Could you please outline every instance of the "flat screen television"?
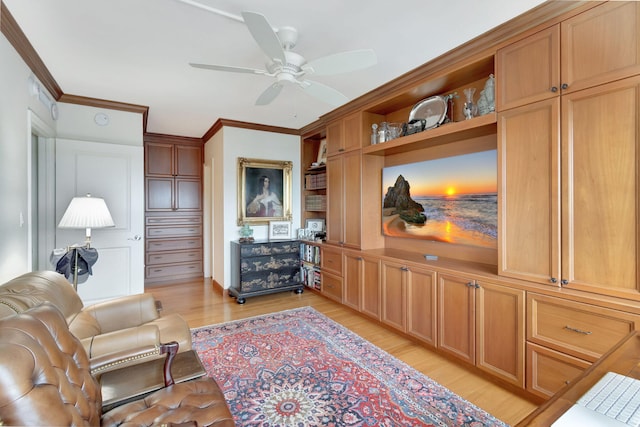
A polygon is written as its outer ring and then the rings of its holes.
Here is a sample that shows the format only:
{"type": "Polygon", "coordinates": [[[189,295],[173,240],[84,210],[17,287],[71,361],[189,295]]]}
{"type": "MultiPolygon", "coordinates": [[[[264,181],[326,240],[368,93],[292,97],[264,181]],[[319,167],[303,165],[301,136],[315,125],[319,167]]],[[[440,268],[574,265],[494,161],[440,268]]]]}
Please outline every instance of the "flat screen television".
{"type": "Polygon", "coordinates": [[[497,149],[472,153],[382,168],[382,187],[383,207],[382,218],[383,232],[384,236],[422,239],[440,242],[493,248],[497,248],[497,149]]]}

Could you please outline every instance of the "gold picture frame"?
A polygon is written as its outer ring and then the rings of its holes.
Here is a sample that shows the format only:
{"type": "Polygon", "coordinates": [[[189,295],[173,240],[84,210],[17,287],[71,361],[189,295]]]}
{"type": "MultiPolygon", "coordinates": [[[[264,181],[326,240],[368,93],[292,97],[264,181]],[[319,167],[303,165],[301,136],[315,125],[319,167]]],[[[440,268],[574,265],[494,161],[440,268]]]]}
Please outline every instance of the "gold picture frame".
{"type": "Polygon", "coordinates": [[[292,221],[291,203],[292,181],[292,161],[277,161],[243,158],[238,158],[238,225],[250,224],[248,225],[267,224],[272,221],[292,221]]]}

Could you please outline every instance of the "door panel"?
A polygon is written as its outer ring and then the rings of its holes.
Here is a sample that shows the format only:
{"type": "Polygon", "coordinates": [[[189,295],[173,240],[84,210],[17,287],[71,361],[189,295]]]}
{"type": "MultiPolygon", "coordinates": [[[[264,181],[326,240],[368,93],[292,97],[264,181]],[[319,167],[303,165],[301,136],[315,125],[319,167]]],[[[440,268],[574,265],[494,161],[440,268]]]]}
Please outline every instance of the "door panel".
{"type": "MultiPolygon", "coordinates": [[[[143,146],[139,147],[59,139],[56,143],[56,224],[59,222],[71,199],[88,193],[105,199],[116,226],[112,228],[98,229],[92,230],[92,246],[98,250],[99,257],[93,268],[93,273],[86,282],[78,285],[78,293],[85,304],[120,296],[144,292],[144,231],[143,146]]],[[[77,243],[84,244],[85,229],[62,229],[56,228],[56,247],[61,248],[77,243]]]]}

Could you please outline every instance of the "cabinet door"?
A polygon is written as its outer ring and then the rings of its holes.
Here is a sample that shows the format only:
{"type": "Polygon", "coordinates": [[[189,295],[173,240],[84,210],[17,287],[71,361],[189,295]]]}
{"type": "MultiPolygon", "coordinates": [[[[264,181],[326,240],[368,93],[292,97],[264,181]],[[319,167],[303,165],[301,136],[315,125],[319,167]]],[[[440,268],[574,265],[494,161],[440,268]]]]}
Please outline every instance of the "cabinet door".
{"type": "Polygon", "coordinates": [[[327,243],[342,244],[344,239],[343,234],[343,213],[344,209],[343,202],[343,197],[344,189],[342,168],[343,164],[343,160],[342,156],[328,157],[327,164],[327,183],[328,187],[327,194],[327,243]]]}
{"type": "Polygon", "coordinates": [[[475,282],[468,278],[446,274],[438,274],[438,281],[438,348],[474,365],[475,363],[475,282]]]}
{"type": "Polygon", "coordinates": [[[145,195],[146,197],[146,211],[170,211],[174,210],[174,178],[168,177],[154,177],[145,179],[146,187],[145,195]]]}
{"type": "Polygon", "coordinates": [[[402,331],[406,331],[406,303],[405,280],[405,272],[407,268],[403,265],[384,261],[381,262],[381,290],[382,298],[381,321],[402,331]]]}
{"type": "Polygon", "coordinates": [[[496,56],[497,81],[496,86],[496,108],[498,112],[515,107],[557,96],[560,92],[560,31],[559,26],[555,25],[499,50],[496,56]]]}
{"type": "Polygon", "coordinates": [[[640,151],[638,137],[640,133],[638,118],[640,114],[640,76],[618,81],[562,96],[562,173],[563,177],[562,240],[563,253],[562,262],[562,278],[575,288],[629,297],[629,291],[638,296],[638,277],[640,218],[638,207],[640,151]]]}
{"type": "Polygon", "coordinates": [[[200,177],[203,165],[202,164],[202,148],[198,146],[182,145],[175,145],[175,170],[174,172],[176,176],[187,177],[200,177]]]}
{"type": "Polygon", "coordinates": [[[201,202],[202,198],[201,193],[201,180],[175,178],[175,210],[202,210],[201,202]]]}
{"type": "Polygon", "coordinates": [[[144,149],[145,155],[145,175],[151,175],[174,176],[174,145],[169,143],[155,143],[147,142],[144,149]]]}
{"type": "Polygon", "coordinates": [[[519,387],[524,388],[525,384],[525,326],[526,322],[525,313],[525,291],[486,282],[478,282],[479,288],[476,289],[476,366],[519,387]]]}
{"type": "Polygon", "coordinates": [[[338,154],[343,150],[343,145],[342,141],[343,135],[343,124],[342,120],[337,120],[327,125],[326,133],[327,147],[327,156],[330,156],[338,154]]]}
{"type": "Polygon", "coordinates": [[[346,305],[359,311],[361,307],[361,286],[363,271],[362,258],[356,253],[344,253],[344,265],[343,269],[344,273],[343,278],[343,303],[346,305]]]}
{"type": "Polygon", "coordinates": [[[343,129],[342,148],[344,152],[361,148],[362,144],[362,134],[361,130],[362,126],[362,117],[361,113],[356,113],[343,118],[343,129]]]}
{"type": "Polygon", "coordinates": [[[624,2],[609,2],[577,15],[561,23],[562,45],[561,81],[568,86],[562,93],[568,93],[640,73],[640,8],[637,2],[628,1],[624,2]]]}
{"type": "Polygon", "coordinates": [[[436,281],[436,273],[431,270],[410,267],[407,273],[406,289],[407,295],[407,332],[410,334],[431,345],[436,346],[437,327],[436,300],[437,290],[436,281]]]}
{"type": "Polygon", "coordinates": [[[361,312],[370,316],[376,319],[380,319],[380,261],[376,258],[362,257],[363,277],[362,275],[361,290],[362,294],[361,299],[362,303],[361,308],[361,312]]]}
{"type": "Polygon", "coordinates": [[[498,270],[501,275],[542,283],[558,282],[560,274],[560,120],[559,97],[554,98],[499,113],[498,118],[499,184],[499,211],[498,270]]]}
{"type": "Polygon", "coordinates": [[[344,207],[342,220],[343,226],[344,245],[356,248],[360,248],[361,236],[361,172],[362,168],[361,163],[361,152],[360,150],[347,153],[343,155],[343,174],[344,178],[343,203],[344,207]]]}

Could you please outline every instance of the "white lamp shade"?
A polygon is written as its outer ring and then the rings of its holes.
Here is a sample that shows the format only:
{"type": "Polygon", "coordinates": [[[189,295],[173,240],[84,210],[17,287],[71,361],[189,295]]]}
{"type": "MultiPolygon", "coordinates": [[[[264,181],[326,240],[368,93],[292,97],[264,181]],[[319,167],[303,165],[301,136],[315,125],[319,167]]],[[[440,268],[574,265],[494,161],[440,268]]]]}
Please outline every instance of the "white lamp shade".
{"type": "Polygon", "coordinates": [[[104,199],[88,195],[84,197],[74,197],[67,208],[58,226],[60,228],[96,228],[113,227],[115,224],[108,209],[104,199]]]}

